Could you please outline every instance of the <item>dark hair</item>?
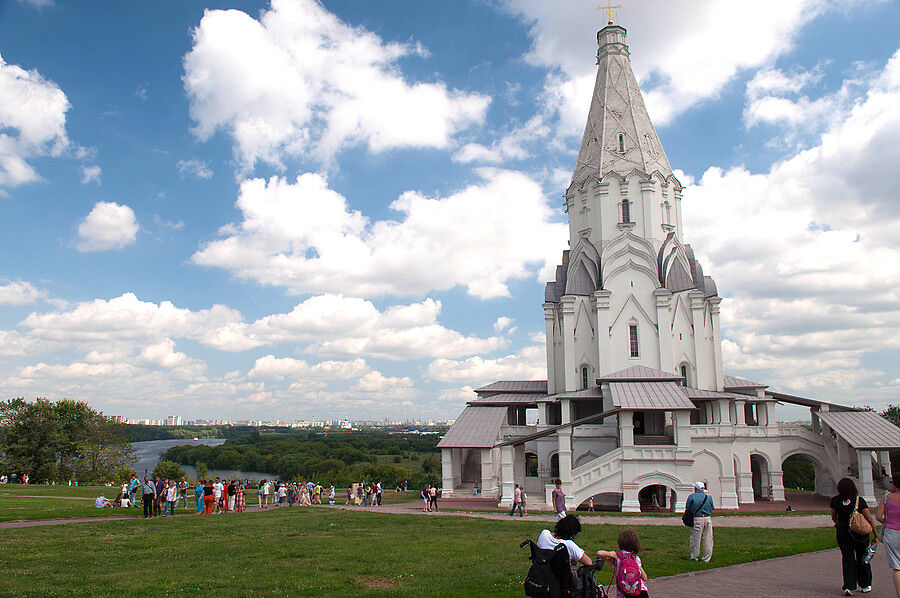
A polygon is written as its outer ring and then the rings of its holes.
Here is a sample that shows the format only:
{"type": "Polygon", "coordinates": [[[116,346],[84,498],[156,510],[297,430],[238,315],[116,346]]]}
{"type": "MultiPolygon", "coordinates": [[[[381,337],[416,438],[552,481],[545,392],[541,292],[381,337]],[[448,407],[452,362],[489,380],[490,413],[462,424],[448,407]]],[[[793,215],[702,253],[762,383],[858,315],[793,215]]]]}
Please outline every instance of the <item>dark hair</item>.
{"type": "Polygon", "coordinates": [[[897,489],[900,489],[900,472],[896,472],[892,474],[891,478],[893,486],[897,489]]]}
{"type": "Polygon", "coordinates": [[[840,480],[837,485],[837,490],[840,497],[845,499],[857,497],[858,492],[856,486],[853,480],[845,477],[840,480]]]}
{"type": "Polygon", "coordinates": [[[567,515],[558,521],[557,521],[554,532],[557,537],[566,540],[570,540],[581,531],[581,525],[579,519],[574,515],[567,515]]]}
{"type": "Polygon", "coordinates": [[[555,483],[556,486],[561,486],[562,483],[560,479],[556,479],[554,483],[555,483]]]}
{"type": "Polygon", "coordinates": [[[627,551],[635,555],[639,554],[642,550],[639,538],[634,530],[630,528],[625,528],[619,534],[617,543],[619,550],[627,551]]]}

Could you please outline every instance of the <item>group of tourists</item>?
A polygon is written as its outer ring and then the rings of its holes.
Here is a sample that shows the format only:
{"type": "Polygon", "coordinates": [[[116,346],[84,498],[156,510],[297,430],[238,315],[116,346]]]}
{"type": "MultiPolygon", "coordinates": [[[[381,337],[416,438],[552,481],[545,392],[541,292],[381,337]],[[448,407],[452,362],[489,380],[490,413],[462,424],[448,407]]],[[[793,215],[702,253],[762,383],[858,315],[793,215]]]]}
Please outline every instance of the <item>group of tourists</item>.
{"type": "Polygon", "coordinates": [[[842,559],[843,594],[850,597],[858,588],[861,593],[871,592],[873,576],[871,562],[880,539],[885,549],[888,566],[891,570],[896,594],[900,598],[900,471],[890,476],[890,488],[886,489],[878,504],[874,520],[868,502],[859,494],[853,479],[843,478],[837,484],[837,494],[830,501],[831,516],[836,528],[836,538],[842,559]],[[883,524],[879,534],[875,520],[883,524]]]}
{"type": "Polygon", "coordinates": [[[380,480],[373,483],[364,482],[351,486],[346,489],[346,505],[372,506],[381,506],[383,489],[380,480]]]}
{"type": "Polygon", "coordinates": [[[17,473],[13,473],[8,476],[5,474],[0,475],[0,484],[8,484],[6,483],[14,484],[18,483],[25,484],[29,484],[29,475],[24,473],[21,477],[17,477],[17,473]]]}
{"type": "Polygon", "coordinates": [[[335,505],[335,488],[332,484],[326,489],[320,484],[310,481],[306,483],[300,482],[291,482],[285,483],[274,481],[262,480],[257,489],[259,507],[264,509],[270,506],[285,505],[292,506],[296,504],[303,506],[315,504],[323,504],[323,500],[327,500],[328,504],[335,505]]]}
{"type": "Polygon", "coordinates": [[[423,501],[423,511],[425,512],[438,511],[438,506],[439,491],[436,483],[427,483],[423,488],[420,495],[423,501]]]}

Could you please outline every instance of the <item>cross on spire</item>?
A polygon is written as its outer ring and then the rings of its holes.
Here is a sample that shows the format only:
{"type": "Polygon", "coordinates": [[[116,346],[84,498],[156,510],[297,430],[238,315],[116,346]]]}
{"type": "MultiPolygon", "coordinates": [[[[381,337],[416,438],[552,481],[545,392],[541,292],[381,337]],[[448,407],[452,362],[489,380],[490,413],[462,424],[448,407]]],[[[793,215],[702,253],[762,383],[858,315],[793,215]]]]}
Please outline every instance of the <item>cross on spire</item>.
{"type": "Polygon", "coordinates": [[[608,17],[608,25],[613,25],[614,21],[615,11],[621,7],[621,5],[613,5],[608,1],[606,6],[601,5],[596,9],[606,12],[608,17]]]}

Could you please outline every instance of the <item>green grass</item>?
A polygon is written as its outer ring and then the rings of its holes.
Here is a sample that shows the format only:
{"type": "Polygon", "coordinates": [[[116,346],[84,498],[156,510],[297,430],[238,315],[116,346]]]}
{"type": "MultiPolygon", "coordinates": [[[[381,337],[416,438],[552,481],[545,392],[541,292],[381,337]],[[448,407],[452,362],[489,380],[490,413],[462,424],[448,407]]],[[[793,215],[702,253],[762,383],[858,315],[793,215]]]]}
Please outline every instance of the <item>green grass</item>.
{"type": "MultiPolygon", "coordinates": [[[[93,502],[88,500],[39,498],[0,497],[0,521],[82,517],[135,516],[142,514],[142,508],[108,508],[98,509],[93,506],[93,502]]],[[[176,513],[191,513],[196,510],[191,499],[189,499],[189,509],[177,508],[176,513]]]]}
{"type": "MultiPolygon", "coordinates": [[[[174,595],[313,596],[439,595],[444,596],[520,596],[528,564],[526,550],[517,547],[524,538],[535,539],[546,524],[337,510],[317,509],[285,509],[240,515],[188,517],[0,530],[0,596],[21,597],[126,595],[130,597],[174,595]]],[[[654,577],[834,547],[833,530],[717,529],[715,554],[711,565],[687,560],[687,528],[641,526],[635,528],[644,544],[644,569],[654,577]]],[[[575,540],[588,551],[613,548],[620,526],[590,525],[575,540]]]]}
{"type": "Polygon", "coordinates": [[[31,484],[27,485],[15,484],[8,484],[4,485],[0,485],[0,497],[13,496],[53,496],[95,498],[100,495],[101,492],[109,498],[114,498],[120,490],[120,486],[109,487],[103,486],[80,486],[54,485],[55,486],[31,484]]]}

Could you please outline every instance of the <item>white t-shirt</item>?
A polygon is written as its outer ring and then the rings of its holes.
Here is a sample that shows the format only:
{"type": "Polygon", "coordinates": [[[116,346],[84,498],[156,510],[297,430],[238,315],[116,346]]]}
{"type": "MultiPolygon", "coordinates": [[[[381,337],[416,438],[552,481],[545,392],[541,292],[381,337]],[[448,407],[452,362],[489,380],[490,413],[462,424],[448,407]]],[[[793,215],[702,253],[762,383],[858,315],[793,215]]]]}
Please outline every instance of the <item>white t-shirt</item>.
{"type": "Polygon", "coordinates": [[[222,494],[223,490],[223,486],[222,484],[217,482],[213,485],[214,493],[214,497],[216,498],[220,498],[222,494]]]}
{"type": "Polygon", "coordinates": [[[95,507],[98,508],[103,508],[105,505],[106,500],[105,496],[101,495],[95,499],[95,507]]]}
{"type": "Polygon", "coordinates": [[[177,500],[178,495],[178,491],[177,487],[173,486],[172,487],[168,487],[166,493],[166,497],[167,501],[173,502],[177,500]]]}
{"type": "Polygon", "coordinates": [[[123,498],[121,501],[121,506],[124,507],[129,507],[130,505],[130,501],[127,497],[123,497],[123,498]]]}
{"type": "Polygon", "coordinates": [[[544,529],[541,533],[537,542],[537,547],[543,549],[553,549],[561,543],[566,545],[571,561],[579,561],[585,553],[573,540],[565,540],[554,537],[549,530],[544,529]]]}

